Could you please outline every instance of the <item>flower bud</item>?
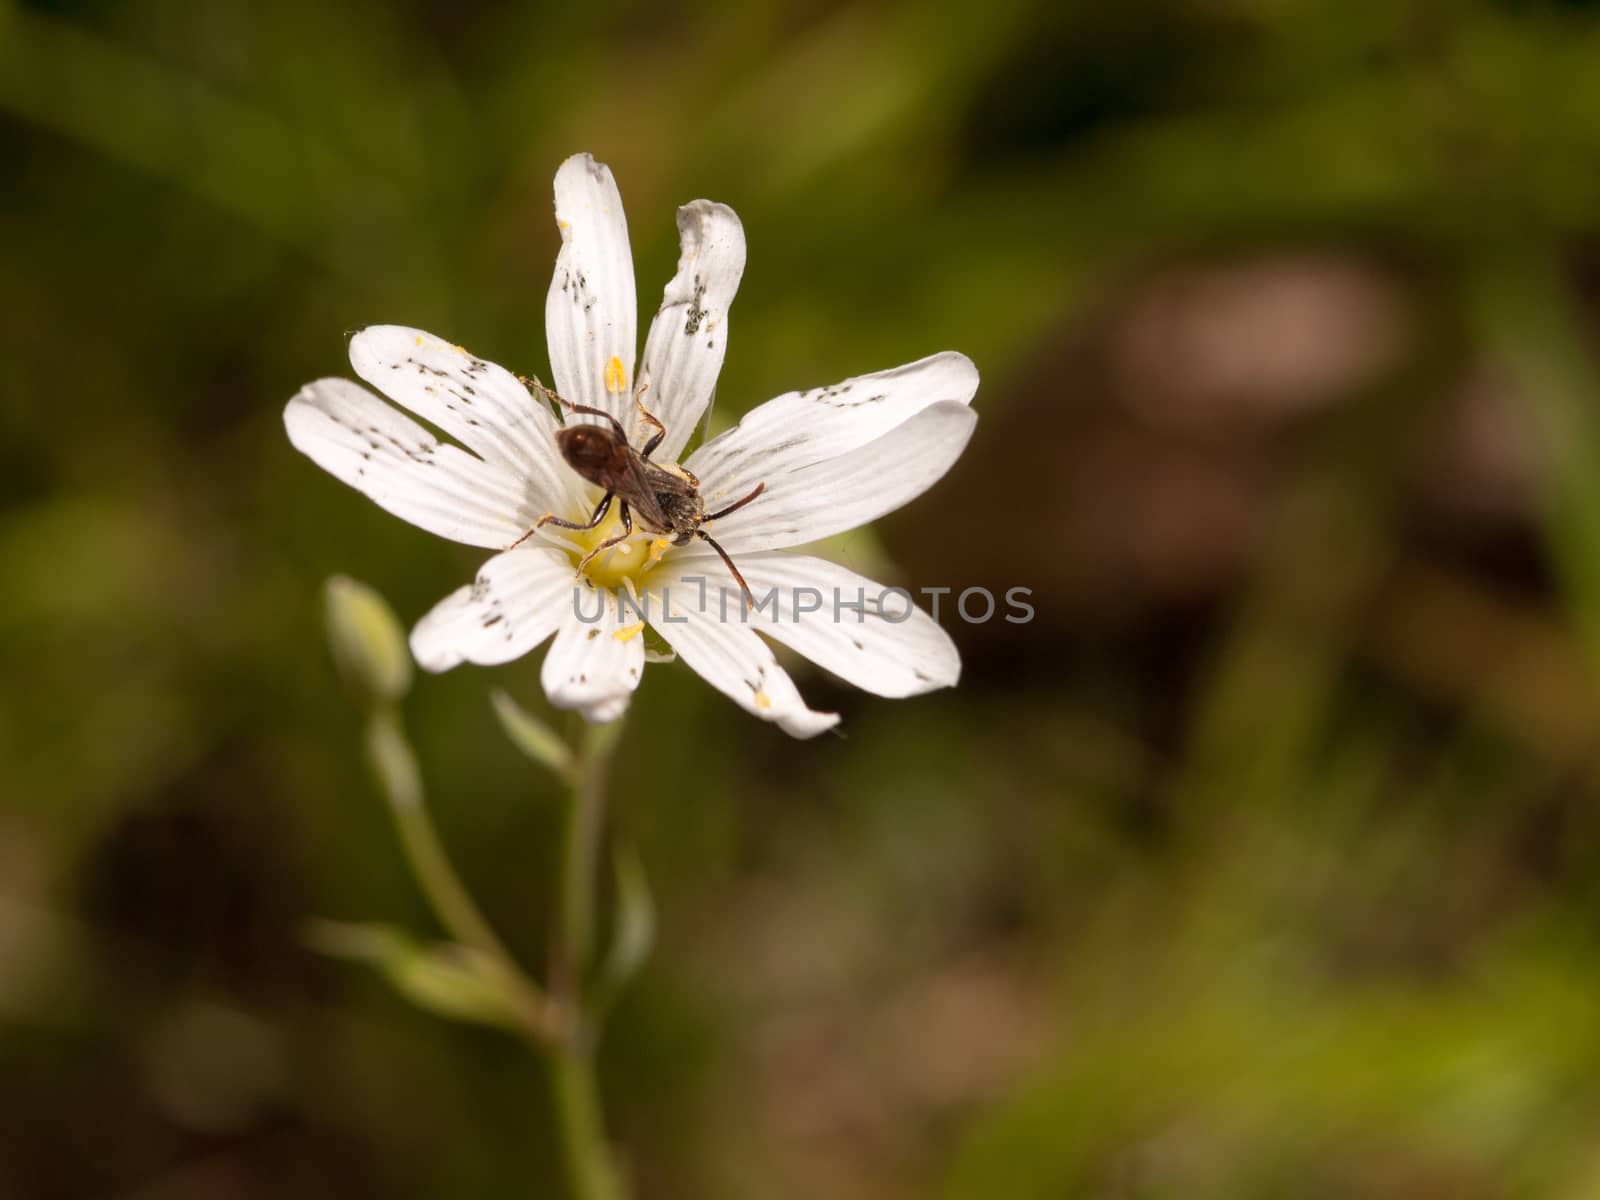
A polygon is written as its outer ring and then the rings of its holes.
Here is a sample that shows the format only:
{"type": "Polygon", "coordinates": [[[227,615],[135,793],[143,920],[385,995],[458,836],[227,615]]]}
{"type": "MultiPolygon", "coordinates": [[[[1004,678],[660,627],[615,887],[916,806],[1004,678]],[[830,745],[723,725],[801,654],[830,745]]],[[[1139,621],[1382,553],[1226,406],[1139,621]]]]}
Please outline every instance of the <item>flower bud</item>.
{"type": "Polygon", "coordinates": [[[367,705],[398,701],[408,691],[412,676],[412,663],[405,635],[395,615],[380,594],[368,586],[344,576],[330,577],[325,587],[326,621],[332,654],[341,677],[361,701],[367,705]]]}

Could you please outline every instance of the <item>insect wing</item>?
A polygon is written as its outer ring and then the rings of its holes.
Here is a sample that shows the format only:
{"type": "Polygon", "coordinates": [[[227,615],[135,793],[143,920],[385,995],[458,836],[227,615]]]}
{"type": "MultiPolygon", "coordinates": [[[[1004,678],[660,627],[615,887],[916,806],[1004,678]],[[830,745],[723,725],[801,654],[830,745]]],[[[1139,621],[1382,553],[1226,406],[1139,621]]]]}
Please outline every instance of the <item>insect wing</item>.
{"type": "Polygon", "coordinates": [[[659,532],[671,529],[671,522],[656,499],[659,492],[674,490],[672,486],[683,487],[683,481],[670,473],[648,462],[631,449],[626,470],[618,473],[626,479],[619,479],[618,493],[624,496],[642,522],[659,532]]]}

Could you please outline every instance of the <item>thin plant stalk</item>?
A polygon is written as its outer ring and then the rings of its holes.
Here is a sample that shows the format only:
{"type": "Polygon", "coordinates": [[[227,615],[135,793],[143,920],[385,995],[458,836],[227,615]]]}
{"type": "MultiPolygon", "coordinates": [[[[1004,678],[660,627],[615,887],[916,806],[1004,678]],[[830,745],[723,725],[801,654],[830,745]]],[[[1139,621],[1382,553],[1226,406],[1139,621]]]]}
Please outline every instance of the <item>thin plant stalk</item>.
{"type": "Polygon", "coordinates": [[[455,872],[426,808],[420,772],[395,707],[382,704],[371,713],[367,746],[397,827],[407,863],[437,920],[456,941],[478,952],[499,974],[514,1004],[520,1030],[532,1046],[548,1058],[561,1158],[572,1200],[621,1200],[626,1194],[608,1144],[594,1059],[593,1033],[585,1013],[584,975],[593,954],[598,870],[605,819],[605,788],[621,722],[586,726],[570,781],[572,794],[565,811],[555,918],[552,925],[549,988],[543,990],[518,966],[455,872]]]}
{"type": "Polygon", "coordinates": [[[456,941],[475,950],[492,964],[512,997],[522,1032],[539,1049],[545,1049],[558,1040],[558,1019],[542,989],[525,974],[485,918],[451,865],[426,807],[420,773],[396,710],[383,706],[372,714],[368,731],[368,747],[396,823],[408,865],[437,920],[456,941]]]}
{"type": "Polygon", "coordinates": [[[550,955],[550,1000],[563,1015],[561,1035],[551,1049],[552,1100],[556,1108],[571,1193],[575,1200],[615,1200],[625,1194],[607,1145],[593,1051],[593,1039],[583,1011],[583,977],[592,956],[600,849],[605,819],[605,793],[612,755],[620,736],[621,722],[586,724],[566,812],[559,878],[558,909],[552,928],[550,955]]]}

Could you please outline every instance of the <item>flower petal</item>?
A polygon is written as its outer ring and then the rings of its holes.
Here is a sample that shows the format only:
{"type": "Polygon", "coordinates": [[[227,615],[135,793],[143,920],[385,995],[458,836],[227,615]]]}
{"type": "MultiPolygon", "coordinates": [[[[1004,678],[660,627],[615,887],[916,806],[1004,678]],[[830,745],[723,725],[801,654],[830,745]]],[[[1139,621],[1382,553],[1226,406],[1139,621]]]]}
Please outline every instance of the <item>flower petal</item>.
{"type": "Polygon", "coordinates": [[[466,661],[488,666],[508,662],[533,650],[570,617],[575,580],[570,560],[560,552],[538,545],[525,545],[494,556],[484,563],[473,584],[460,588],[435,606],[413,629],[410,640],[412,654],[422,668],[438,673],[466,661]]]}
{"type": "Polygon", "coordinates": [[[502,466],[526,482],[534,502],[549,510],[570,506],[576,493],[569,485],[572,474],[557,454],[554,438],[558,425],[546,402],[535,399],[512,373],[432,334],[404,326],[376,325],[364,328],[351,339],[349,351],[353,367],[360,377],[413,413],[435,425],[490,463],[502,466]]]}
{"type": "Polygon", "coordinates": [[[636,349],[637,302],[631,253],[621,198],[610,170],[585,153],[568,158],[558,170],[554,184],[557,223],[563,242],[547,298],[546,326],[554,385],[560,395],[571,402],[605,409],[625,421],[629,420],[636,349]]]}
{"type": "MultiPolygon", "coordinates": [[[[666,434],[654,457],[663,462],[676,462],[711,398],[726,352],[729,309],[745,266],[746,244],[742,225],[731,207],[698,199],[678,210],[681,251],[676,274],[664,289],[663,300],[648,333],[638,383],[647,386],[642,401],[665,427],[666,434]]],[[[640,447],[652,431],[634,414],[632,443],[640,447]]]]}
{"type": "Polygon", "coordinates": [[[825,559],[784,552],[741,555],[738,563],[757,604],[746,613],[740,592],[714,554],[673,560],[672,600],[680,604],[679,592],[697,591],[702,576],[710,587],[727,591],[729,614],[738,614],[757,631],[778,641],[852,685],[879,696],[901,698],[956,684],[962,667],[956,647],[944,629],[903,592],[891,593],[882,585],[825,559]]]}
{"type": "Polygon", "coordinates": [[[583,718],[593,724],[606,724],[616,720],[627,711],[632,695],[626,695],[613,698],[582,711],[583,718]]]}
{"type": "Polygon", "coordinates": [[[285,406],[284,419],[290,443],[333,475],[368,496],[386,510],[430,532],[468,545],[504,548],[524,533],[544,510],[531,505],[521,483],[502,468],[480,460],[455,446],[441,443],[420,426],[354,382],[331,377],[308,384],[285,406]]]}
{"type": "Polygon", "coordinates": [[[722,490],[716,500],[728,504],[749,491],[760,479],[842,455],[877,439],[931,405],[943,402],[969,403],[978,385],[978,373],[972,361],[959,353],[945,352],[893,369],[850,379],[830,387],[784,394],[757,407],[736,425],[700,447],[685,463],[708,491],[722,490]],[[750,460],[760,459],[759,470],[750,460]]]}
{"type": "Polygon", "coordinates": [[[866,524],[912,500],[941,478],[962,452],[976,424],[977,414],[960,402],[942,400],[877,439],[832,459],[795,466],[785,444],[765,452],[756,450],[738,459],[738,473],[714,482],[701,479],[708,509],[740,499],[759,483],[765,483],[763,494],[731,515],[710,523],[706,528],[729,553],[776,549],[810,542],[866,524]]]}
{"type": "Polygon", "coordinates": [[[779,666],[771,648],[748,627],[719,620],[720,593],[714,589],[674,589],[652,588],[646,597],[650,623],[687,665],[749,713],[776,724],[796,738],[811,738],[838,724],[839,714],[809,710],[787,673],[779,666]]]}
{"type": "Polygon", "coordinates": [[[541,681],[551,703],[559,708],[580,710],[588,720],[599,723],[619,717],[641,677],[645,659],[642,621],[631,605],[620,602],[617,592],[588,588],[573,599],[574,609],[566,614],[542,667],[541,681]]]}

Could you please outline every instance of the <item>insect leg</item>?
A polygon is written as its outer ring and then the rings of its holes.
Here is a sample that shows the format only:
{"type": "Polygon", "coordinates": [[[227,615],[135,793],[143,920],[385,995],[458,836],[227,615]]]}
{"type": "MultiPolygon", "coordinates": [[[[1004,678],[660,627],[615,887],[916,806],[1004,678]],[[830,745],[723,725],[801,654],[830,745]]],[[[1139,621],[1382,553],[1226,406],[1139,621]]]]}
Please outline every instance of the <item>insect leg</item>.
{"type": "Polygon", "coordinates": [[[648,440],[641,451],[641,457],[647,460],[666,435],[665,426],[643,405],[642,396],[647,385],[642,385],[635,394],[634,401],[642,418],[648,425],[653,426],[656,431],[648,440]]]}
{"type": "Polygon", "coordinates": [[[552,400],[566,410],[574,414],[592,415],[607,419],[626,442],[627,438],[626,431],[612,414],[594,407],[578,405],[562,397],[552,389],[543,384],[535,378],[518,376],[521,382],[548,400],[552,400]]]}
{"type": "Polygon", "coordinates": [[[754,597],[746,581],[725,550],[711,537],[702,530],[696,530],[695,535],[707,542],[719,555],[740,587],[747,604],[753,607],[755,603],[754,597]]]}
{"type": "Polygon", "coordinates": [[[764,491],[765,484],[762,482],[756,486],[753,491],[741,499],[717,512],[702,518],[706,522],[713,521],[729,515],[753,501],[764,491]]]}
{"type": "Polygon", "coordinates": [[[596,545],[578,564],[578,569],[580,573],[596,555],[627,539],[632,533],[633,529],[630,508],[627,501],[622,501],[619,512],[622,529],[620,533],[596,545]]]}
{"type": "Polygon", "coordinates": [[[574,530],[586,530],[595,528],[604,520],[613,499],[613,493],[607,492],[598,503],[589,521],[585,523],[571,522],[546,512],[534,525],[506,550],[514,549],[532,536],[534,532],[546,525],[552,525],[562,528],[574,530]]]}
{"type": "Polygon", "coordinates": [[[594,407],[578,405],[563,401],[568,411],[574,414],[593,415],[603,418],[609,422],[623,439],[625,444],[627,440],[627,433],[616,417],[608,412],[594,407]]]}

